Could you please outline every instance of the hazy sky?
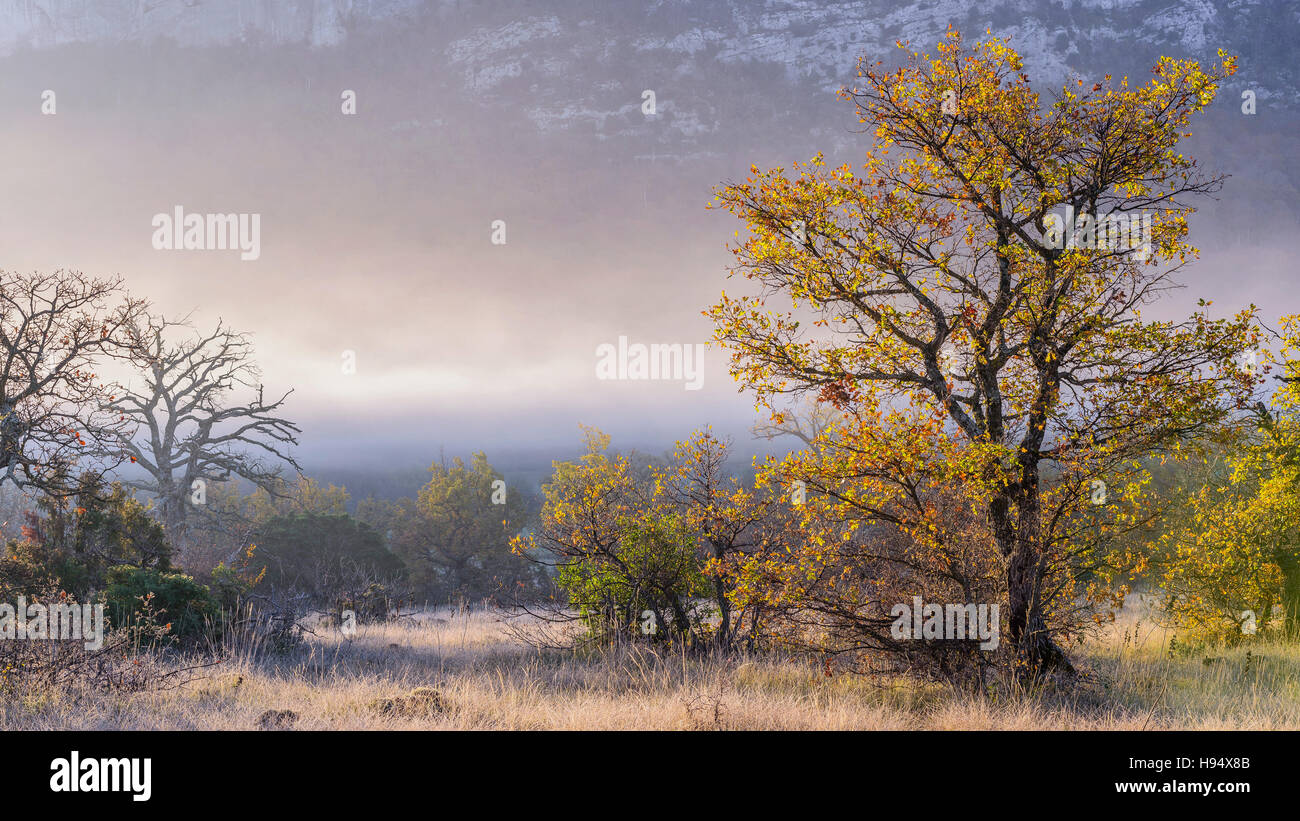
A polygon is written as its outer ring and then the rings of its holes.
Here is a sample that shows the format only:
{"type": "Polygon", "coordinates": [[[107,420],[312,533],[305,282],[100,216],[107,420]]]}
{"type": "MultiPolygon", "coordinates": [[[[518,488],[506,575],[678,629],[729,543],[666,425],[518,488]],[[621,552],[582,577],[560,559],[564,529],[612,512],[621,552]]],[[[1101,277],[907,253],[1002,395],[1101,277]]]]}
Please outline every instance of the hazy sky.
{"type": "MultiPolygon", "coordinates": [[[[454,37],[439,27],[359,38],[341,46],[178,46],[134,41],[79,43],[16,52],[0,60],[0,147],[6,160],[0,211],[0,265],[13,270],[66,268],[123,276],[129,288],[171,316],[190,312],[202,328],[221,318],[253,336],[268,390],[295,389],[288,413],[304,426],[303,452],[309,460],[425,464],[439,448],[576,447],[579,422],[599,425],[627,445],[662,446],[704,423],[742,435],[754,418],[752,398],[737,394],[720,349],[707,350],[702,390],[686,391],[682,383],[596,380],[596,348],[606,342],[705,343],[712,330],[702,314],[723,288],[735,218],[705,210],[713,184],[745,176],[750,162],[787,164],[823,148],[849,160],[861,154],[851,111],[820,86],[757,63],[703,77],[663,61],[629,61],[625,72],[572,62],[567,40],[534,42],[526,61],[472,52],[472,20],[454,37]],[[152,218],[180,205],[188,212],[260,214],[260,257],[242,262],[238,251],[154,250],[152,218]],[[642,88],[657,89],[659,118],[642,115],[642,88]],[[357,92],[357,114],[341,113],[342,90],[357,92]],[[56,92],[57,114],[41,114],[41,93],[56,92]],[[491,243],[494,220],[505,220],[506,244],[491,243]],[[355,353],[356,374],[342,372],[346,351],[355,353]],[[548,71],[547,60],[571,61],[548,71]]],[[[1204,220],[1206,258],[1184,278],[1195,286],[1169,304],[1176,311],[1205,295],[1228,308],[1254,299],[1272,314],[1300,308],[1294,293],[1294,162],[1279,170],[1266,165],[1300,153],[1282,114],[1237,125],[1230,100],[1217,108],[1224,125],[1205,144],[1204,161],[1238,176],[1204,220]]],[[[482,29],[499,32],[511,23],[499,13],[482,29]]],[[[1156,50],[1133,59],[1154,63],[1156,50]]]]}

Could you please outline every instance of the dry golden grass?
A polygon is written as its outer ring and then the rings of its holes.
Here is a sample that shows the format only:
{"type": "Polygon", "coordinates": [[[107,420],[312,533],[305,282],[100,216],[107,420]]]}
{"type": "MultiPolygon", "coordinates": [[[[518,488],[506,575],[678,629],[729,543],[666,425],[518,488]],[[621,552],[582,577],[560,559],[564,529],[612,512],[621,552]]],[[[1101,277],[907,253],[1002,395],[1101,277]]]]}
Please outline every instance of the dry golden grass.
{"type": "Polygon", "coordinates": [[[215,669],[211,675],[175,690],[126,696],[69,691],[44,693],[0,704],[0,729],[150,729],[245,730],[284,720],[296,730],[367,729],[830,729],[1300,729],[1300,648],[1275,644],[1170,654],[1168,634],[1153,625],[1136,607],[1100,637],[1074,650],[1090,676],[1069,695],[972,698],[932,685],[840,675],[829,678],[805,661],[756,658],[719,660],[626,649],[597,656],[537,651],[517,641],[492,612],[426,614],[416,622],[363,626],[350,641],[335,634],[311,637],[303,650],[281,657],[244,651],[215,669]]]}

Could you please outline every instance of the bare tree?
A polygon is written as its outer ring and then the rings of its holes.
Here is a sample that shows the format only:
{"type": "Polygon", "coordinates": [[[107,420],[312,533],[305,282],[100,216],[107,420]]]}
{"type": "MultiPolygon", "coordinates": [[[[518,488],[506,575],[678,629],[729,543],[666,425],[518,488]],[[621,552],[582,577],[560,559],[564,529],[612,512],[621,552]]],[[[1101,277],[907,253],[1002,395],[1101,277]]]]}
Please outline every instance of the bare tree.
{"type": "Polygon", "coordinates": [[[103,473],[127,457],[118,445],[131,428],[131,419],[109,409],[117,389],[96,372],[105,358],[123,355],[131,328],[146,307],[145,301],[130,298],[122,289],[120,278],[96,279],[76,271],[62,271],[25,274],[0,271],[0,484],[7,480],[22,488],[59,496],[76,490],[73,472],[103,473]]]}
{"type": "Polygon", "coordinates": [[[149,476],[127,484],[157,495],[162,520],[172,544],[181,545],[189,527],[191,512],[205,501],[206,485],[239,476],[274,493],[284,462],[301,472],[288,447],[296,444],[300,427],[276,414],[292,391],[268,400],[259,379],[261,373],[251,359],[252,347],[246,335],[232,330],[219,320],[215,329],[207,335],[195,332],[187,320],[170,321],[162,317],[145,316],[132,331],[131,361],[144,377],[141,390],[128,389],[109,406],[140,425],[143,435],[123,439],[122,445],[149,476]],[[190,337],[174,342],[169,340],[171,328],[190,330],[190,337]],[[242,404],[231,401],[239,389],[251,390],[252,396],[242,404]]]}
{"type": "Polygon", "coordinates": [[[760,421],[750,428],[754,438],[773,440],[785,436],[793,436],[809,446],[813,446],[824,431],[833,426],[833,421],[840,415],[833,405],[816,401],[815,397],[804,397],[803,401],[774,417],[769,421],[760,421]]]}

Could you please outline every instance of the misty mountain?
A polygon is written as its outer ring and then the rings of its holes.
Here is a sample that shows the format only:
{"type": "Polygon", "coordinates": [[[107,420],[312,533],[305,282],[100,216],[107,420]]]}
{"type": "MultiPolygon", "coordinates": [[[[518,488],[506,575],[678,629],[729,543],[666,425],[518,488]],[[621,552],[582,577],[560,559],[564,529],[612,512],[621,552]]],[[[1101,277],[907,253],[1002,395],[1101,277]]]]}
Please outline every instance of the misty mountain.
{"type": "MultiPolygon", "coordinates": [[[[1297,103],[1296,69],[1289,57],[1300,31],[1300,10],[1284,0],[1199,0],[1185,3],[1154,0],[1084,0],[1080,2],[881,2],[877,0],[661,0],[645,3],[622,0],[545,0],[525,5],[461,0],[241,0],[219,3],[190,0],[43,0],[6,0],[0,4],[0,54],[72,44],[172,41],[185,48],[250,44],[271,48],[296,45],[334,49],[368,36],[393,36],[410,29],[430,34],[429,45],[465,90],[486,95],[510,90],[514,79],[538,82],[566,77],[574,87],[579,76],[606,73],[610,81],[592,84],[587,95],[538,100],[528,113],[542,126],[587,122],[612,129],[625,107],[608,105],[608,93],[626,81],[617,69],[648,57],[661,62],[660,74],[686,76],[710,66],[778,64],[790,76],[833,90],[852,78],[855,59],[865,50],[881,50],[902,39],[924,44],[935,41],[950,24],[972,35],[988,29],[1010,37],[1032,65],[1060,77],[1071,71],[1138,70],[1145,55],[1160,49],[1208,59],[1219,46],[1244,57],[1244,81],[1281,106],[1297,103]]],[[[705,112],[682,108],[676,112],[676,128],[686,132],[711,126],[705,112]]]]}

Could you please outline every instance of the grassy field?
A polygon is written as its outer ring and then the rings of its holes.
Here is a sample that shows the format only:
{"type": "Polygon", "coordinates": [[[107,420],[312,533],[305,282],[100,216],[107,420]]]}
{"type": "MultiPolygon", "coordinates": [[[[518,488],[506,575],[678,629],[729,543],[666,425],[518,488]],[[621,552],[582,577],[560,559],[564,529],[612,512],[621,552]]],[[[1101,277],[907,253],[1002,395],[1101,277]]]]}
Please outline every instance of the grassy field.
{"type": "Polygon", "coordinates": [[[261,727],[306,730],[353,729],[796,729],[1300,729],[1300,647],[1259,643],[1238,648],[1169,652],[1169,636],[1134,605],[1098,639],[1073,650],[1088,677],[1068,694],[977,699],[933,685],[841,675],[828,677],[807,661],[741,658],[722,661],[628,649],[594,656],[535,651],[514,638],[495,613],[438,611],[393,624],[362,626],[350,642],[323,630],[292,654],[277,656],[244,650],[180,688],[125,696],[66,690],[0,702],[0,730],[105,729],[251,730],[261,727]]]}

